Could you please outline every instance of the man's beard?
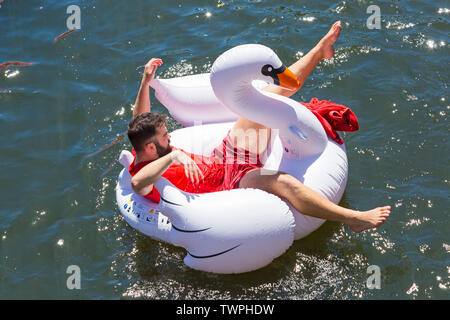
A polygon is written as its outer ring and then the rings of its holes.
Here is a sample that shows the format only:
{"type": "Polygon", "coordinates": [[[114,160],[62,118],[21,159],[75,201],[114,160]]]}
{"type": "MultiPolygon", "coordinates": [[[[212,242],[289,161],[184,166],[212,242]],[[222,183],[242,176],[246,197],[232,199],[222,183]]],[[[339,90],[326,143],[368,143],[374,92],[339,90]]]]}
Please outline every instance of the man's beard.
{"type": "Polygon", "coordinates": [[[161,157],[162,157],[168,154],[172,151],[172,147],[170,145],[170,139],[168,142],[168,146],[167,148],[163,148],[159,143],[160,142],[155,141],[155,143],[154,143],[156,147],[158,156],[161,157]]]}

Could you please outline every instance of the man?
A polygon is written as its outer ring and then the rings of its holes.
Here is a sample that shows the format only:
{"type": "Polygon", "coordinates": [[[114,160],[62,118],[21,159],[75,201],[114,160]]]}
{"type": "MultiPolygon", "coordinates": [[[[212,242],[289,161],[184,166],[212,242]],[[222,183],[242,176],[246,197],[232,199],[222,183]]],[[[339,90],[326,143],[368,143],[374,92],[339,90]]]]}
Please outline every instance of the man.
{"type": "MultiPolygon", "coordinates": [[[[136,157],[130,168],[132,188],[135,192],[155,202],[159,202],[159,192],[152,186],[162,175],[179,188],[187,192],[196,193],[212,192],[237,188],[258,188],[285,199],[301,213],[328,220],[346,223],[354,233],[377,227],[386,221],[390,213],[390,206],[379,207],[368,211],[360,212],[338,206],[304,185],[291,175],[281,172],[270,172],[262,167],[261,159],[270,140],[270,128],[240,117],[223,141],[214,151],[214,155],[196,162],[193,155],[170,146],[170,136],[165,125],[165,116],[150,112],[149,82],[153,79],[157,69],[162,63],[162,59],[151,59],[146,65],[140,88],[136,100],[132,118],[128,130],[128,136],[134,148],[136,157]],[[260,132],[266,130],[267,134],[259,134],[248,139],[237,139],[241,133],[250,129],[260,132]],[[231,153],[231,159],[248,159],[245,163],[235,161],[229,162],[231,153]],[[214,160],[218,158],[228,159],[224,162],[214,160]]],[[[340,33],[341,28],[340,21],[334,23],[330,30],[309,53],[289,67],[298,79],[301,87],[309,74],[320,60],[333,58],[334,54],[333,45],[340,33]]],[[[295,93],[274,85],[269,85],[264,90],[289,97],[295,93]]]]}

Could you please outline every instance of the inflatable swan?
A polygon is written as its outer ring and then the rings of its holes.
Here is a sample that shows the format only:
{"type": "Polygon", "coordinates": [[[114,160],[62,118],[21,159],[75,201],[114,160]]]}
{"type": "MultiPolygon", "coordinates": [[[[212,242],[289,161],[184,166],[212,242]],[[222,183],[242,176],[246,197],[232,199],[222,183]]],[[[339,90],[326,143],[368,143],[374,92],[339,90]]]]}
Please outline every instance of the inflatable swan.
{"type": "MultiPolygon", "coordinates": [[[[211,73],[170,79],[154,79],[151,84],[159,101],[168,109],[173,117],[186,127],[171,133],[171,144],[192,153],[210,155],[215,147],[220,143],[240,115],[273,129],[264,168],[287,172],[334,203],[339,203],[345,189],[348,168],[345,147],[328,138],[318,119],[302,104],[286,97],[260,90],[268,83],[278,84],[281,71],[285,68],[273,50],[261,45],[251,44],[234,47],[217,58],[212,67],[211,73]]],[[[131,187],[131,177],[127,169],[134,159],[130,152],[122,151],[119,160],[124,167],[119,176],[116,192],[116,196],[120,211],[130,226],[151,237],[184,248],[188,251],[184,261],[189,267],[199,270],[217,273],[238,273],[250,271],[266,266],[288,249],[295,240],[305,237],[323,224],[324,220],[304,215],[276,196],[257,189],[240,189],[202,194],[189,194],[178,189],[163,177],[155,185],[161,196],[160,204],[156,204],[134,193],[131,187]]]]}

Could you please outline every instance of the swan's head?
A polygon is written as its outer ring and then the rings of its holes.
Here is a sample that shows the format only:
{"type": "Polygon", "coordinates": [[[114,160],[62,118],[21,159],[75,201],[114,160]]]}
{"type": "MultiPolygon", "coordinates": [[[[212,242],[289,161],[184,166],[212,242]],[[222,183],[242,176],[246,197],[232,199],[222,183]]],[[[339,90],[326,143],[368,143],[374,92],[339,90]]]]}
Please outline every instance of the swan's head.
{"type": "Polygon", "coordinates": [[[237,46],[228,50],[218,57],[212,66],[211,77],[211,82],[213,86],[218,85],[226,85],[232,82],[241,81],[252,83],[250,82],[254,80],[260,80],[274,84],[290,90],[297,90],[300,85],[299,81],[295,75],[287,68],[283,64],[273,50],[265,46],[257,44],[246,44],[237,46]]]}

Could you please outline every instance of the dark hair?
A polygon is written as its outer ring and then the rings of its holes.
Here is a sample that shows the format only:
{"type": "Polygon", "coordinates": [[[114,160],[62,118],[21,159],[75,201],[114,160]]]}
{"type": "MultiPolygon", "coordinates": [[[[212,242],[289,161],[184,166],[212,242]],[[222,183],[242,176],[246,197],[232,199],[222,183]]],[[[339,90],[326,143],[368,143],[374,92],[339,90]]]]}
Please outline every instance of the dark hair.
{"type": "Polygon", "coordinates": [[[136,116],[130,121],[127,132],[128,138],[134,148],[136,152],[142,151],[144,147],[144,143],[155,136],[157,128],[158,128],[166,124],[166,115],[157,113],[147,112],[136,116]]]}

